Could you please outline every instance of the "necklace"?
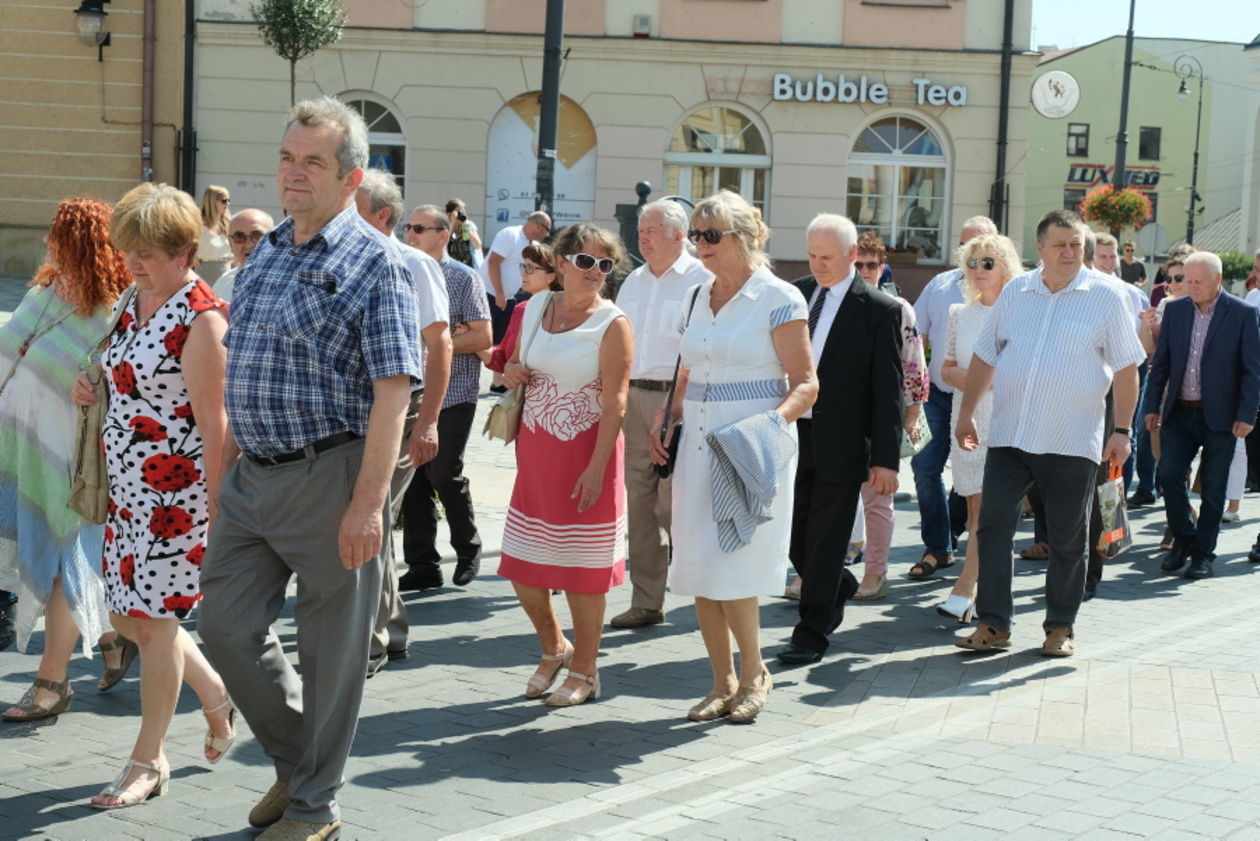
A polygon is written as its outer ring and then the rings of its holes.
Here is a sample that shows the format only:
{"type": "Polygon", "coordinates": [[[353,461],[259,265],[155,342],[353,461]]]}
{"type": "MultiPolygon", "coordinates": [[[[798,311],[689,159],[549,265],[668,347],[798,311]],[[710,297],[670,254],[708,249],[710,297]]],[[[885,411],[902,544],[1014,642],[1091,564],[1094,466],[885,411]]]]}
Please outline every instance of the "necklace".
{"type": "MultiPolygon", "coordinates": [[[[561,332],[571,329],[568,318],[563,315],[563,304],[558,298],[554,298],[550,301],[553,305],[551,312],[551,332],[561,332]]],[[[591,311],[588,304],[583,307],[573,319],[572,327],[576,327],[589,316],[591,311]]]]}

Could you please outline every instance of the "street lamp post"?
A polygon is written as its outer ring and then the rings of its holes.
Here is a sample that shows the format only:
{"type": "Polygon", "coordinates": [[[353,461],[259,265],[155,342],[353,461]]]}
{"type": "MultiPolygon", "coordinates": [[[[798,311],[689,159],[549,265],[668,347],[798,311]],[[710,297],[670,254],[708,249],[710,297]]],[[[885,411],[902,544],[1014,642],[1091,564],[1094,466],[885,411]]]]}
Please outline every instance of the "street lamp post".
{"type": "Polygon", "coordinates": [[[1197,176],[1199,159],[1201,122],[1205,79],[1201,63],[1194,56],[1184,55],[1175,59],[1174,70],[1181,80],[1177,94],[1180,99],[1186,99],[1189,93],[1187,79],[1197,76],[1199,84],[1192,172],[1191,193],[1187,212],[1186,243],[1193,246],[1196,211],[1196,204],[1201,199],[1197,191],[1197,176]]]}

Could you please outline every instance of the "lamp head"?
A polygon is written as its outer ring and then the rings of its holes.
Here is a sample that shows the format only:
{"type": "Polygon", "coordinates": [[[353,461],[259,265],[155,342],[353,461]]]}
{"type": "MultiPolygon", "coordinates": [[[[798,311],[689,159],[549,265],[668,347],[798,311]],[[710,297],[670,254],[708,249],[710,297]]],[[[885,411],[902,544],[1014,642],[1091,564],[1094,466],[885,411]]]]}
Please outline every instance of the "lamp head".
{"type": "Polygon", "coordinates": [[[81,5],[74,12],[76,16],[76,30],[79,38],[86,46],[103,46],[110,34],[104,31],[104,19],[107,14],[102,5],[110,0],[82,0],[81,5]]]}

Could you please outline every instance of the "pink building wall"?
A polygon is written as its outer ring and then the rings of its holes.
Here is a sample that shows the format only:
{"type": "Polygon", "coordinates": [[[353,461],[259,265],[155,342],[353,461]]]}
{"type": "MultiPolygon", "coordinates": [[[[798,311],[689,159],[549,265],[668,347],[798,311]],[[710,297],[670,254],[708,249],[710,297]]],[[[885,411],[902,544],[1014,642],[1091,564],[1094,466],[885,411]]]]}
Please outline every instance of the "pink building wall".
{"type": "Polygon", "coordinates": [[[349,25],[358,26],[403,29],[411,29],[413,25],[411,4],[384,2],[380,0],[343,0],[349,25]]]}
{"type": "MultiPolygon", "coordinates": [[[[543,34],[545,27],[546,0],[486,0],[486,32],[543,34]]],[[[566,0],[564,30],[566,35],[604,35],[604,20],[605,0],[566,0]]]]}
{"type": "Polygon", "coordinates": [[[783,0],[661,0],[660,34],[664,38],[743,42],[752,41],[775,43],[781,40],[783,0]]]}
{"type": "Polygon", "coordinates": [[[938,3],[908,3],[903,7],[881,4],[872,5],[859,0],[845,0],[845,9],[843,27],[843,39],[847,46],[875,45],[893,47],[913,47],[933,49],[960,50],[964,48],[966,13],[962,2],[943,7],[938,3]]]}

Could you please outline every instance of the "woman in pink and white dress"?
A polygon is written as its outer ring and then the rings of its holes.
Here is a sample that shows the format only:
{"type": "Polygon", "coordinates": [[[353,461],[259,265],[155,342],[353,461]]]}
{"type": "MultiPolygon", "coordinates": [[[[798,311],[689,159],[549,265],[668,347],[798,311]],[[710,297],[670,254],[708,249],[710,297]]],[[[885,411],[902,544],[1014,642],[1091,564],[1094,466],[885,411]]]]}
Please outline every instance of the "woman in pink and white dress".
{"type": "Polygon", "coordinates": [[[563,282],[563,292],[540,291],[531,299],[512,360],[504,369],[504,382],[509,388],[526,382],[525,402],[516,447],[518,471],[504,531],[499,574],[512,581],[518,597],[537,632],[544,653],[537,670],[528,680],[525,697],[540,697],[567,666],[568,678],[545,702],[552,706],[571,706],[600,695],[596,665],[608,590],[624,582],[627,545],[621,426],[627,397],[633,333],[622,311],[602,296],[606,275],[628,258],[617,236],[586,222],[564,228],[555,241],[556,270],[563,282]],[[565,591],[574,625],[572,645],[560,627],[551,598],[552,589],[565,591]]]}

